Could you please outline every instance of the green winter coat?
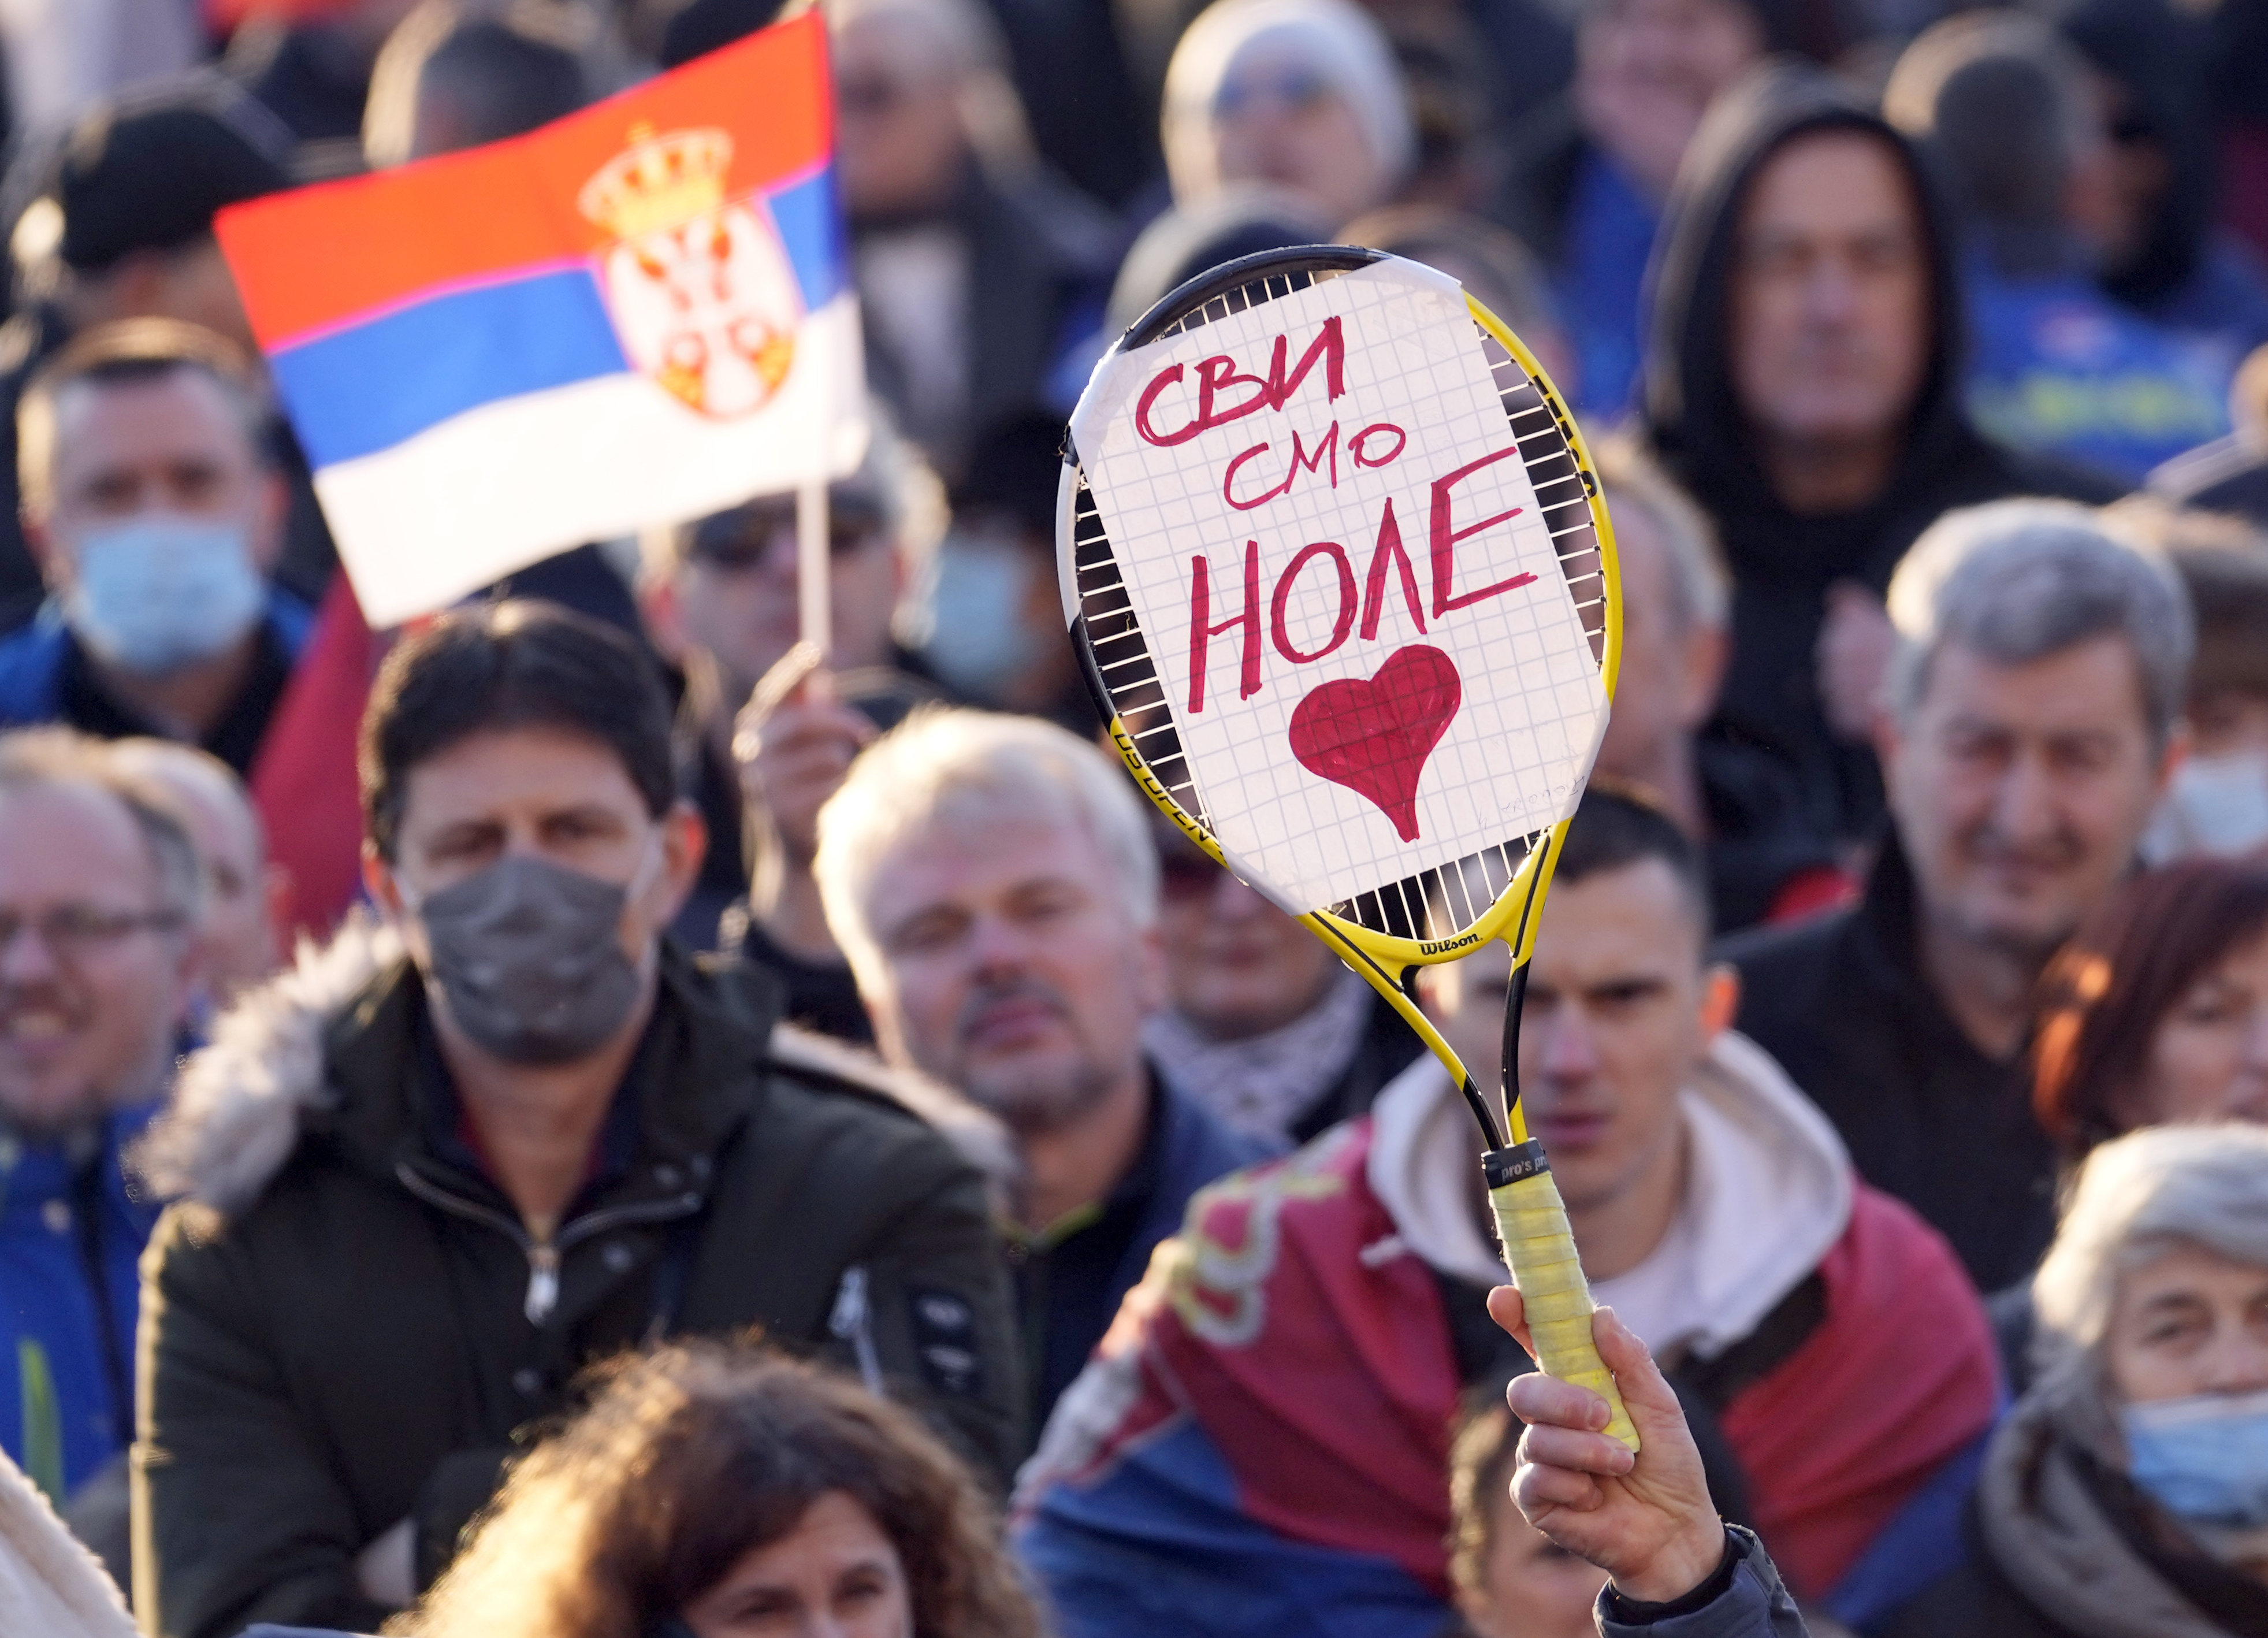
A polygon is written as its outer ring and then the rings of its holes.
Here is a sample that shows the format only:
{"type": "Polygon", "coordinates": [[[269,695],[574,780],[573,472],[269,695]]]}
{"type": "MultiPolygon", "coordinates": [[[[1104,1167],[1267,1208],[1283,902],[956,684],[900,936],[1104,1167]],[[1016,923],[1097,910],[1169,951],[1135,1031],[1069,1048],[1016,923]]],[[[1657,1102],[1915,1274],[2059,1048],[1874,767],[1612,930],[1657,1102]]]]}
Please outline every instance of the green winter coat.
{"type": "Polygon", "coordinates": [[[549,1246],[532,1246],[502,1193],[465,1165],[432,1102],[421,981],[388,934],[358,927],[234,1013],[184,1073],[177,1108],[144,1161],[152,1184],[174,1196],[144,1260],[135,1478],[135,1602],[145,1628],[170,1638],[224,1638],[255,1620],[374,1630],[384,1612],[358,1590],[357,1555],[405,1517],[415,1522],[420,1584],[444,1565],[513,1443],[571,1406],[568,1383],[590,1361],[668,1332],[729,1333],[754,1325],[786,1347],[816,1354],[917,1405],[978,1464],[1004,1477],[1019,1447],[1021,1387],[1013,1317],[983,1174],[963,1152],[983,1147],[983,1120],[961,1105],[955,1143],[886,1091],[882,1076],[778,1029],[769,981],[740,963],[711,965],[666,946],[656,1014],[604,1145],[623,1166],[563,1222],[549,1246]]]}

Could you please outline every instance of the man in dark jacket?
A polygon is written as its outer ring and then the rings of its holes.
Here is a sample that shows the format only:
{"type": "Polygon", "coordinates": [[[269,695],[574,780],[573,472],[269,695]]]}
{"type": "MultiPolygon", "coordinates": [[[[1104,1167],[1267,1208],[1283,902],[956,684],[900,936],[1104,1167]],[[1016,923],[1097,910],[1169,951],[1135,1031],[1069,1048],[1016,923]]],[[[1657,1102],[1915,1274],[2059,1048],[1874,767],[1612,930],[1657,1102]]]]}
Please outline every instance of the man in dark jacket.
{"type": "Polygon", "coordinates": [[[1889,589],[1902,645],[1878,732],[1894,824],[1859,905],[1799,926],[1737,938],[1724,951],[1742,974],[1741,1027],[1772,1053],[1837,1125],[1862,1177],[1914,1207],[1951,1241],[1978,1287],[1988,1293],[2027,1274],[2052,1233],[2052,1154],[2031,1110],[2026,1064],[2033,989],[2049,958],[2132,866],[2136,844],[2180,756],[2177,725],[2194,639],[2190,607],[2170,571],[2105,535],[2095,513],[2066,502],[2008,501],[1948,514],[1918,542],[1889,589]]]}
{"type": "Polygon", "coordinates": [[[1269,1145],[1233,1133],[1151,1066],[1141,1047],[1141,1021],[1165,999],[1156,856],[1140,796],[1107,754],[1051,723],[956,709],[920,712],[864,750],[821,814],[815,873],[828,920],[850,962],[886,1059],[932,1074],[1000,1118],[1014,1137],[1022,1170],[1005,1229],[1021,1305],[1035,1433],[1086,1361],[1159,1244],[1179,1228],[1189,1197],[1202,1185],[1266,1155],[1269,1145]]]}
{"type": "Polygon", "coordinates": [[[96,327],[76,336],[33,377],[17,408],[24,531],[50,595],[33,625],[0,640],[0,725],[63,724],[100,738],[152,735],[199,745],[249,780],[315,621],[313,609],[272,579],[283,546],[287,492],[261,442],[265,398],[250,361],[221,335],[176,321],[148,317],[96,327]]]}
{"type": "Polygon", "coordinates": [[[1814,655],[1883,633],[1880,595],[1906,546],[1944,509],[2020,492],[2110,498],[2085,477],[2021,461],[1985,442],[1965,420],[1959,400],[1962,326],[1951,228],[1911,146],[1815,71],[1779,63],[1760,70],[1717,101],[1689,148],[1660,231],[1644,396],[1646,435],[1665,465],[1712,517],[1734,579],[1733,656],[1712,734],[1771,748],[1796,768],[1819,821],[1841,837],[1866,837],[1881,814],[1880,783],[1859,707],[1821,690],[1814,655]]]}
{"type": "Polygon", "coordinates": [[[571,1379],[593,1359],[668,1334],[762,1329],[785,1347],[821,1352],[924,1406],[973,1458],[1003,1473],[1020,1441],[1020,1373],[983,1178],[939,1135],[873,1083],[856,1084],[775,1025],[775,992],[745,966],[698,964],[661,934],[699,867],[701,822],[672,789],[667,701],[646,661],[614,631],[544,605],[502,603],[449,616],[394,651],[375,687],[362,744],[369,887],[388,925],[357,928],[245,1006],[193,1066],[147,1165],[154,1187],[183,1198],[159,1226],[147,1262],[136,1457],[136,1582],[145,1629],[176,1638],[220,1638],[261,1619],[372,1628],[443,1567],[519,1429],[571,1405],[571,1379]]]}

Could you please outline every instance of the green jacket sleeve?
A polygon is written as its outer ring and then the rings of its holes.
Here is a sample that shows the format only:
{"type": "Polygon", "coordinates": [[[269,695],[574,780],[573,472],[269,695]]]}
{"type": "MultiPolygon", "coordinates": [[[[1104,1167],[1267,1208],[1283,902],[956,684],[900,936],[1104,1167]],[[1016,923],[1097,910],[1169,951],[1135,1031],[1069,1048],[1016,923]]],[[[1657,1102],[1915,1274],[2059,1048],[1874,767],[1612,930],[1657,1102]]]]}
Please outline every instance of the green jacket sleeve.
{"type": "Polygon", "coordinates": [[[1023,1373],[1013,1301],[984,1185],[978,1174],[958,1165],[891,1218],[870,1239],[839,1285],[828,1324],[834,1361],[873,1382],[877,1373],[888,1397],[915,1407],[1004,1494],[1027,1445],[1023,1373]]]}
{"type": "Polygon", "coordinates": [[[243,1254],[225,1239],[197,1243],[175,1209],[163,1218],[145,1255],[137,1371],[138,1435],[133,1460],[134,1603],[143,1629],[161,1638],[225,1638],[257,1621],[374,1631],[387,1612],[361,1596],[353,1563],[366,1538],[345,1494],[291,1401],[263,1329],[243,1254]]]}

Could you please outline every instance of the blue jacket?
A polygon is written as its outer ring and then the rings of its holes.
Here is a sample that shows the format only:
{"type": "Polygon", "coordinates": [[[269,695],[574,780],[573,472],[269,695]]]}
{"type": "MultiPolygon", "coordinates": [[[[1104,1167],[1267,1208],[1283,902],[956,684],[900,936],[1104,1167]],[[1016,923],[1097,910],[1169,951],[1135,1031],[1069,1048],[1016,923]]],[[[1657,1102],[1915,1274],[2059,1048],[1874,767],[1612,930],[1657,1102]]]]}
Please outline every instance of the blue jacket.
{"type": "MultiPolygon", "coordinates": [[[[70,635],[56,602],[51,598],[31,624],[0,639],[0,727],[32,726],[55,721],[62,712],[61,680],[70,635]]],[[[315,611],[292,594],[271,585],[263,623],[294,662],[302,653],[314,624],[315,611]]]]}
{"type": "Polygon", "coordinates": [[[1971,349],[1964,397],[1978,430],[2013,448],[2080,463],[2129,483],[2139,483],[2154,466],[2228,432],[2228,391],[2236,357],[2227,347],[2160,327],[2102,294],[2092,282],[2075,274],[2017,278],[1999,276],[1982,256],[1971,256],[1964,266],[1971,349]]]}
{"type": "Polygon", "coordinates": [[[157,1110],[152,1103],[113,1114],[103,1125],[99,1150],[75,1161],[58,1142],[32,1143],[0,1136],[0,1445],[57,1503],[125,1447],[132,1434],[133,1354],[138,1302],[137,1262],[158,1215],[157,1207],[129,1194],[120,1159],[157,1110]]]}

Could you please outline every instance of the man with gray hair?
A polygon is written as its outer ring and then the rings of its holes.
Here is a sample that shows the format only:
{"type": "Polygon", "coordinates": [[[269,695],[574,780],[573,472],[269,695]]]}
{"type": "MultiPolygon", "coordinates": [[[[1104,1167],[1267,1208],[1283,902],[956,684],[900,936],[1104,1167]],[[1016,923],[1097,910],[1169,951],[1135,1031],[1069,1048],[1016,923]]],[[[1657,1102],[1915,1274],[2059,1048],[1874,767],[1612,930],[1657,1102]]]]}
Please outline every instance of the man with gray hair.
{"type": "Polygon", "coordinates": [[[1024,1170],[1006,1234],[1032,1372],[1032,1431],[1082,1367],[1159,1243],[1177,1229],[1190,1195],[1201,1185],[1264,1155],[1256,1141],[1234,1136],[1149,1067],[1140,1045],[1141,1020],[1164,1000],[1163,958],[1157,927],[1160,867],[1138,794],[1103,752],[1057,727],[1034,719],[965,710],[924,709],[865,749],[819,815],[815,874],[829,923],[850,961],[885,1058],[945,1081],[1001,1118],[1015,1139],[1024,1170]]]}
{"type": "Polygon", "coordinates": [[[0,1445],[62,1509],[108,1474],[122,1538],[123,1480],[114,1467],[134,1435],[133,1350],[137,1310],[136,1263],[157,1215],[154,1206],[129,1189],[122,1158],[167,1091],[193,976],[202,875],[188,832],[160,795],[127,779],[99,742],[52,728],[0,736],[0,1288],[9,1297],[0,1318],[0,1445]]]}
{"type": "Polygon", "coordinates": [[[2052,1231],[2052,1155],[2030,1110],[2022,1066],[2032,1024],[2031,993],[2045,963],[2133,863],[2136,843],[2183,750],[2182,700],[2193,646],[2193,618],[2180,584],[2165,565],[2117,542],[2091,510],[2064,501],[2010,500],[1947,513],[1915,543],[1892,579],[1888,604],[1900,642],[1874,732],[1893,821],[1859,904],[1802,926],[1733,940],[1724,954],[1742,970],[1744,1000],[1738,1026],[1771,1052],[1836,1123],[1864,1177],[1914,1206],[1952,1241],[1980,1288],[1992,1291],[2028,1273],[2052,1231]]]}

